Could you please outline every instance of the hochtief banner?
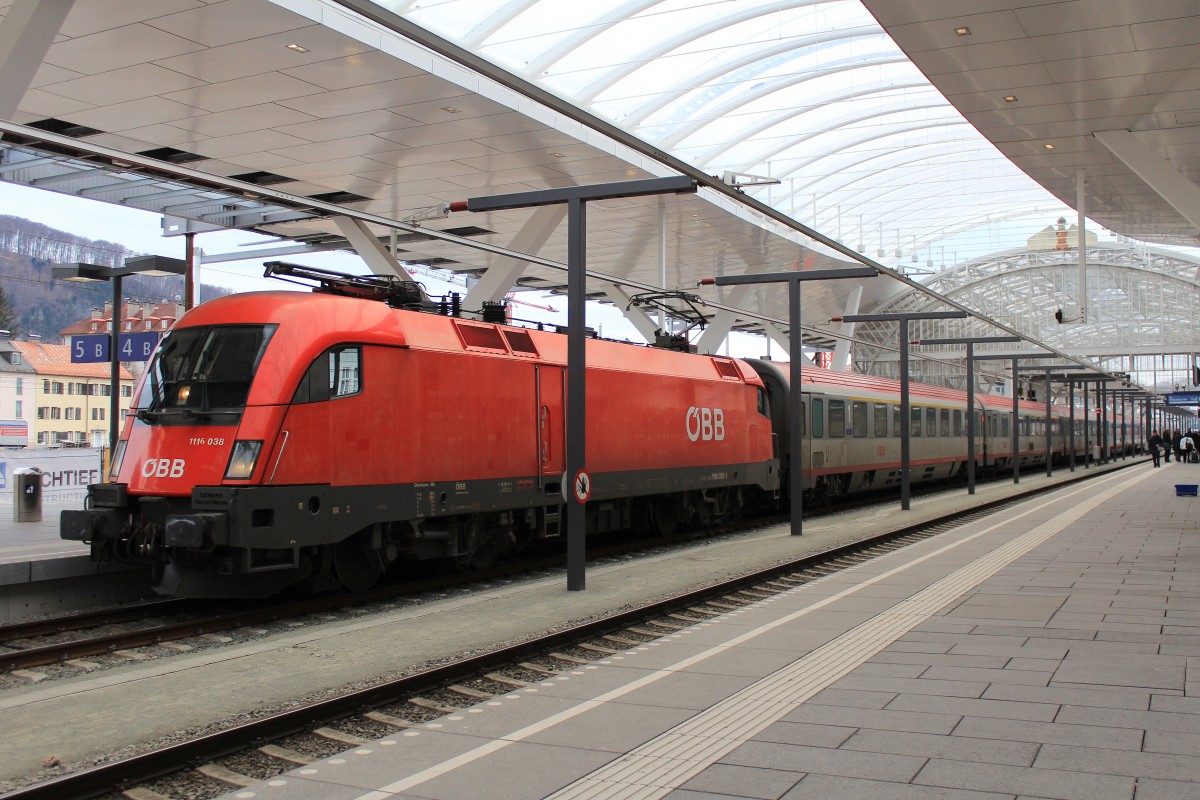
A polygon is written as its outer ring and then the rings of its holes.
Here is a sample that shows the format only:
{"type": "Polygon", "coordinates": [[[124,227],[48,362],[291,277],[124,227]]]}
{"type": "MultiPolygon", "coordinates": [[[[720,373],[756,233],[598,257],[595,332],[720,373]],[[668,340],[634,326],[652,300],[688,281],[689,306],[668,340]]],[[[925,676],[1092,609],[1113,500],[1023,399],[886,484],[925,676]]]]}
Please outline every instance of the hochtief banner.
{"type": "Polygon", "coordinates": [[[102,450],[98,448],[72,448],[67,449],[38,449],[0,450],[0,505],[11,506],[13,499],[13,475],[16,470],[24,468],[37,468],[42,474],[42,501],[47,504],[59,504],[82,503],[86,496],[87,487],[102,480],[102,450]]]}

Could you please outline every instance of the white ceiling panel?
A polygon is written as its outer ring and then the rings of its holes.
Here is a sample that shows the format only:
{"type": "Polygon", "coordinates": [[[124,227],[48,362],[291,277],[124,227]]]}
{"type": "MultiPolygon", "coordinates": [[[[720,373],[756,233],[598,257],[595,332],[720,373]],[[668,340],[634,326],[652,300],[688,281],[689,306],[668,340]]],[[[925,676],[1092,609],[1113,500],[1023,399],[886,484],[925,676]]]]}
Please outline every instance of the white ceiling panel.
{"type": "Polygon", "coordinates": [[[350,169],[345,171],[385,184],[394,184],[402,181],[444,178],[450,181],[460,180],[462,176],[479,174],[479,170],[457,161],[445,161],[407,165],[402,169],[397,166],[385,164],[380,161],[372,161],[366,169],[350,169]]]}
{"type": "Polygon", "coordinates": [[[202,44],[208,47],[217,47],[305,27],[310,24],[308,20],[273,4],[264,4],[255,0],[226,0],[191,10],[156,18],[151,24],[155,27],[202,44]]]}
{"type": "Polygon", "coordinates": [[[284,70],[337,58],[343,58],[370,50],[370,48],[328,28],[314,24],[296,30],[214,48],[203,49],[198,45],[195,51],[182,56],[160,59],[158,63],[162,66],[200,79],[211,84],[265,73],[276,70],[284,70]],[[297,44],[306,48],[308,52],[298,52],[288,48],[288,44],[297,44]]]}
{"type": "Polygon", "coordinates": [[[317,119],[292,125],[276,125],[276,130],[314,142],[323,142],[341,138],[369,134],[400,141],[404,130],[419,126],[417,122],[384,109],[324,119],[317,119]]]}
{"type": "Polygon", "coordinates": [[[125,67],[194,52],[201,50],[201,45],[144,24],[135,24],[55,43],[50,47],[45,62],[87,75],[112,71],[125,67]],[[138,47],[129,47],[130,37],[138,41],[138,47]]]}
{"type": "Polygon", "coordinates": [[[332,91],[345,89],[421,75],[421,71],[415,67],[378,51],[368,51],[347,56],[283,70],[285,74],[332,91]]]}
{"type": "Polygon", "coordinates": [[[194,130],[211,137],[232,135],[304,122],[314,119],[310,115],[276,104],[264,104],[216,113],[204,113],[195,108],[196,115],[186,120],[180,121],[175,124],[188,130],[194,130]]]}
{"type": "Polygon", "coordinates": [[[457,123],[475,117],[491,117],[511,112],[511,108],[502,104],[476,94],[467,93],[460,90],[457,94],[449,97],[450,102],[441,97],[422,102],[407,98],[394,110],[398,113],[427,125],[435,125],[444,122],[452,122],[457,123]]]}
{"type": "Polygon", "coordinates": [[[151,124],[179,121],[202,113],[198,109],[160,97],[148,97],[72,113],[72,121],[105,131],[122,131],[151,124]]]}
{"type": "Polygon", "coordinates": [[[493,147],[487,137],[530,131],[547,130],[542,126],[519,114],[508,113],[460,119],[456,115],[452,120],[440,123],[423,125],[413,122],[410,127],[397,130],[379,131],[376,135],[410,146],[421,146],[468,139],[478,139],[493,147]]]}
{"type": "Polygon", "coordinates": [[[206,111],[217,112],[315,94],[324,91],[319,87],[277,72],[218,83],[202,85],[165,95],[169,99],[200,108],[206,111]]]}
{"type": "Polygon", "coordinates": [[[165,95],[172,92],[198,86],[202,83],[196,79],[148,63],[144,63],[107,72],[48,84],[43,87],[48,92],[88,102],[95,105],[111,105],[141,98],[149,95],[165,95]]]}
{"type": "Polygon", "coordinates": [[[50,93],[40,89],[32,89],[27,91],[22,101],[15,120],[19,122],[31,121],[48,118],[71,117],[75,114],[93,107],[91,103],[50,93]]]}
{"type": "Polygon", "coordinates": [[[397,142],[369,135],[345,138],[321,143],[305,143],[290,147],[284,146],[271,148],[275,153],[309,163],[321,160],[331,160],[358,155],[381,157],[390,161],[389,155],[397,150],[397,142]]]}
{"type": "Polygon", "coordinates": [[[199,0],[123,0],[116,2],[109,0],[76,0],[62,26],[61,33],[64,37],[75,38],[122,27],[182,11],[205,7],[199,0]]]}
{"type": "Polygon", "coordinates": [[[85,77],[84,73],[74,71],[43,62],[38,69],[30,84],[30,88],[39,88],[47,85],[60,83],[79,78],[85,77]]]}
{"type": "Polygon", "coordinates": [[[232,156],[272,153],[281,160],[275,162],[275,167],[282,163],[294,164],[300,160],[279,151],[290,145],[307,144],[304,140],[272,130],[261,130],[220,137],[197,142],[190,147],[190,151],[209,157],[227,159],[232,156]]]}
{"type": "Polygon", "coordinates": [[[390,108],[404,116],[403,109],[398,108],[407,103],[420,103],[432,99],[450,98],[465,94],[465,90],[447,83],[441,79],[426,75],[387,81],[330,92],[316,96],[285,101],[284,105],[319,118],[335,117],[390,108]]]}

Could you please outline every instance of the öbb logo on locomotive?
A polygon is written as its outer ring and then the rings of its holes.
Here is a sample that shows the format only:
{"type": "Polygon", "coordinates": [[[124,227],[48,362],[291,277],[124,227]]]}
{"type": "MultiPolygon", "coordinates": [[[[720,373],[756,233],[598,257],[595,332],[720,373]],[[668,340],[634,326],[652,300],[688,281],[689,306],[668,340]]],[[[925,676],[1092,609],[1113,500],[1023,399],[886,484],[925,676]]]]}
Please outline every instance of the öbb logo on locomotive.
{"type": "Polygon", "coordinates": [[[164,458],[160,459],[150,458],[143,463],[141,473],[144,478],[156,477],[161,478],[179,478],[183,476],[185,467],[185,460],[164,458]]]}
{"type": "Polygon", "coordinates": [[[722,441],[725,437],[724,414],[722,408],[697,407],[693,406],[686,411],[686,430],[690,441],[722,441]]]}

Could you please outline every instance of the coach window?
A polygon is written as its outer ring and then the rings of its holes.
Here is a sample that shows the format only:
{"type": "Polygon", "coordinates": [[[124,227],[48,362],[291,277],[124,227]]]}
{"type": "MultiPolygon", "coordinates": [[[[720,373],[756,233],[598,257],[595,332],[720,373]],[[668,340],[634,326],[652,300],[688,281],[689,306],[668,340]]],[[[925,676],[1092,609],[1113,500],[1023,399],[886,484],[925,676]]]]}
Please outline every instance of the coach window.
{"type": "Polygon", "coordinates": [[[892,436],[896,437],[900,437],[902,433],[900,409],[899,405],[892,405],[892,436]]]}
{"type": "Polygon", "coordinates": [[[355,395],[362,391],[361,347],[355,346],[338,346],[327,351],[313,361],[299,385],[293,398],[293,404],[311,403],[355,395]]]}
{"type": "Polygon", "coordinates": [[[867,421],[867,403],[863,402],[854,402],[852,406],[852,434],[857,437],[864,437],[868,436],[869,432],[867,421]]]}
{"type": "Polygon", "coordinates": [[[934,437],[938,435],[937,418],[937,409],[929,408],[926,411],[926,426],[925,435],[929,437],[934,437]]]}
{"type": "Polygon", "coordinates": [[[953,410],[953,436],[958,437],[964,435],[963,422],[963,412],[960,410],[953,410]]]}
{"type": "Polygon", "coordinates": [[[807,435],[808,409],[807,403],[801,400],[799,412],[799,425],[801,438],[807,435]]]}
{"type": "Polygon", "coordinates": [[[841,400],[829,400],[829,436],[832,438],[843,438],[846,434],[846,416],[845,401],[841,400]]]}
{"type": "Polygon", "coordinates": [[[922,413],[923,409],[919,407],[912,407],[910,410],[910,437],[920,437],[922,434],[922,413]]]}
{"type": "Polygon", "coordinates": [[[1000,417],[1000,424],[1001,426],[1000,435],[1007,437],[1010,433],[1010,414],[1002,414],[1000,417]]]}
{"type": "Polygon", "coordinates": [[[877,438],[887,438],[888,434],[887,421],[887,411],[888,407],[884,404],[874,404],[874,420],[873,435],[877,438]]]}
{"type": "Polygon", "coordinates": [[[939,413],[940,423],[940,436],[947,437],[951,435],[950,418],[950,409],[940,409],[939,413]]]}
{"type": "Polygon", "coordinates": [[[819,398],[812,399],[812,438],[824,438],[824,400],[819,398]]]}

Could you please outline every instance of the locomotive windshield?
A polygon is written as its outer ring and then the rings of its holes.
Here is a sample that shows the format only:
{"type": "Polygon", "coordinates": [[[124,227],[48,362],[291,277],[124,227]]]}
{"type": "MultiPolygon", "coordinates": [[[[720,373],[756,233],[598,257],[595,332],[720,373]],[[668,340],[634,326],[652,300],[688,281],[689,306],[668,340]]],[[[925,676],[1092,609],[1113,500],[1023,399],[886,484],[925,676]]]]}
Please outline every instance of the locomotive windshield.
{"type": "Polygon", "coordinates": [[[243,409],[257,367],[276,325],[229,325],[175,329],[165,335],[150,366],[137,405],[143,420],[176,412],[192,416],[201,416],[216,412],[237,412],[243,409]]]}

